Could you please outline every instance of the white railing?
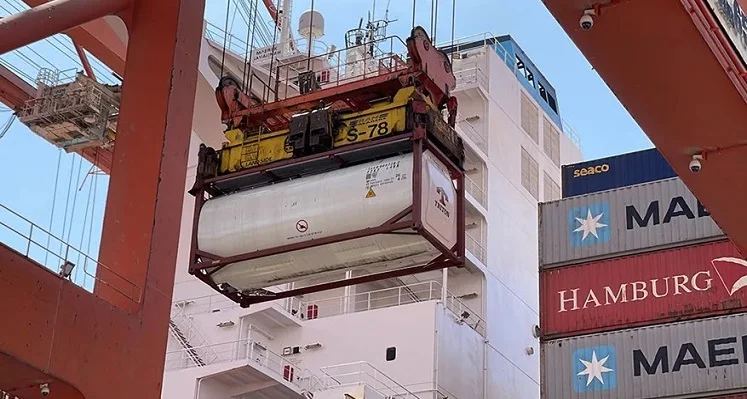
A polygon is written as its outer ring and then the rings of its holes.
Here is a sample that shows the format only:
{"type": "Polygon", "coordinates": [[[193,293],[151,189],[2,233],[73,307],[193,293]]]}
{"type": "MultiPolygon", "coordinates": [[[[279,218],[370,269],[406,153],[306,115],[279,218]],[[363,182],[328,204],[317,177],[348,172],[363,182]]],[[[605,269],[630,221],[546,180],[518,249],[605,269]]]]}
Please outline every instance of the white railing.
{"type": "Polygon", "coordinates": [[[207,346],[209,342],[200,331],[191,318],[187,315],[183,306],[173,306],[171,314],[170,332],[175,339],[183,345],[186,350],[191,350],[191,354],[199,359],[195,359],[198,366],[211,364],[219,360],[219,356],[207,347],[204,349],[195,349],[207,346]],[[200,360],[204,364],[198,364],[200,360]]]}
{"type": "Polygon", "coordinates": [[[469,177],[465,174],[465,191],[469,193],[473,197],[487,210],[487,195],[483,189],[469,177]]]}
{"type": "Polygon", "coordinates": [[[581,147],[581,140],[579,136],[575,133],[575,131],[567,121],[561,118],[562,126],[562,130],[565,135],[569,137],[574,144],[580,149],[581,147]]]}
{"type": "MultiPolygon", "coordinates": [[[[435,281],[426,281],[417,283],[353,294],[305,302],[300,301],[296,298],[275,301],[274,306],[287,312],[298,318],[303,319],[309,306],[314,305],[318,308],[315,312],[318,316],[313,318],[321,318],[404,305],[414,303],[442,299],[442,285],[435,281]],[[288,302],[293,306],[287,307],[288,302]]],[[[202,313],[209,313],[219,310],[228,310],[240,307],[227,299],[217,298],[220,294],[178,301],[174,303],[174,308],[181,307],[186,315],[194,315],[202,313]]],[[[458,308],[470,311],[470,326],[484,325],[484,320],[476,313],[461,303],[458,308]]],[[[452,294],[447,292],[447,302],[461,301],[452,294]]],[[[452,304],[450,309],[458,316],[462,315],[462,311],[457,312],[452,304]]],[[[467,234],[467,249],[470,249],[470,238],[467,234]]],[[[469,251],[479,257],[480,250],[469,251]]],[[[484,259],[484,249],[482,253],[484,259]]]]}
{"type": "Polygon", "coordinates": [[[141,299],[141,288],[126,278],[121,276],[95,259],[71,245],[7,207],[0,203],[0,232],[9,233],[1,235],[3,244],[45,267],[69,279],[75,284],[92,292],[94,284],[104,284],[132,302],[139,303],[141,299]],[[83,279],[76,278],[75,270],[83,270],[83,279]],[[63,273],[68,267],[72,267],[67,274],[63,273]],[[93,284],[88,284],[88,278],[92,279],[93,284]]]}
{"type": "MultiPolygon", "coordinates": [[[[320,379],[307,370],[298,368],[298,366],[288,361],[282,356],[269,350],[257,341],[247,338],[239,340],[215,344],[205,345],[192,348],[199,351],[209,351],[216,354],[217,359],[213,362],[206,365],[213,364],[240,361],[244,360],[249,364],[261,370],[266,374],[273,375],[290,383],[302,390],[307,391],[320,385],[320,379]]],[[[166,352],[165,370],[172,371],[196,367],[190,356],[189,349],[184,348],[166,352]]]]}
{"type": "Polygon", "coordinates": [[[456,85],[457,89],[465,85],[470,84],[476,84],[488,90],[489,90],[489,79],[487,74],[479,67],[468,68],[459,70],[454,72],[456,79],[456,85]]]}
{"type": "Polygon", "coordinates": [[[488,139],[484,131],[478,131],[469,121],[465,119],[458,113],[456,126],[458,133],[461,129],[461,132],[465,135],[471,139],[475,144],[484,154],[488,155],[488,139]]]}
{"type": "MultiPolygon", "coordinates": [[[[483,32],[485,33],[472,35],[456,39],[453,43],[454,52],[468,51],[476,47],[467,47],[474,43],[482,41],[484,47],[488,47],[495,51],[495,52],[516,74],[516,62],[515,57],[511,55],[501,43],[497,41],[496,36],[489,32],[483,32]]],[[[452,46],[452,42],[448,41],[437,46],[440,48],[447,48],[452,46]]]]}
{"type": "MultiPolygon", "coordinates": [[[[173,303],[174,308],[180,308],[185,315],[194,315],[227,311],[240,308],[239,304],[221,294],[212,294],[209,295],[180,300],[173,303]]],[[[270,305],[299,319],[302,319],[301,315],[301,310],[305,310],[304,304],[297,298],[292,298],[282,299],[271,302],[270,305]]]]}
{"type": "Polygon", "coordinates": [[[366,361],[350,363],[331,366],[321,368],[322,378],[322,389],[328,389],[343,386],[355,386],[364,385],[370,388],[385,398],[410,399],[419,399],[416,395],[406,388],[366,361]]]}
{"type": "Polygon", "coordinates": [[[466,250],[471,253],[479,260],[484,264],[486,264],[486,251],[481,242],[477,240],[467,233],[464,238],[466,238],[465,243],[466,250]]]}

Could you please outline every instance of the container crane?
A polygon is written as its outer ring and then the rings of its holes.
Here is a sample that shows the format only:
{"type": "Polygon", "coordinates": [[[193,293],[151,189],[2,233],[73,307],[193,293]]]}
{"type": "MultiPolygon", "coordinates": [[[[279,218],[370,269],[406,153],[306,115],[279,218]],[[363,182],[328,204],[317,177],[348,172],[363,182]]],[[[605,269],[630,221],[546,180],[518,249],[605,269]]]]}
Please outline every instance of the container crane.
{"type": "MultiPolygon", "coordinates": [[[[275,93],[288,92],[289,85],[298,94],[264,102],[245,92],[234,78],[223,77],[215,91],[227,140],[219,150],[200,145],[196,181],[190,192],[196,197],[189,272],[241,306],[340,287],[464,264],[464,146],[454,127],[458,102],[450,94],[456,83],[449,58],[433,46],[424,28],[415,27],[406,41],[407,59],[380,49],[381,40],[365,32],[361,41],[338,51],[346,54],[346,64],[316,71],[312,68],[286,80],[278,72],[273,83],[275,93]],[[357,277],[294,289],[293,281],[326,276],[353,269],[357,277]],[[333,82],[323,77],[335,76],[333,82]]],[[[333,59],[328,53],[303,62],[310,66],[321,57],[333,59]]]]}

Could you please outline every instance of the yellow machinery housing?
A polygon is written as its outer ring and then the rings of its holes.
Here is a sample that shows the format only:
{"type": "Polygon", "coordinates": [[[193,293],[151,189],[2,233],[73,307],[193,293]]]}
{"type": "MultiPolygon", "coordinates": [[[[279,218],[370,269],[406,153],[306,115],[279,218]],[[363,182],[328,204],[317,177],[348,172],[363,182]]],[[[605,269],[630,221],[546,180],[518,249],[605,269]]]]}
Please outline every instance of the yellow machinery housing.
{"type": "MultiPolygon", "coordinates": [[[[292,120],[289,129],[265,133],[246,133],[239,129],[228,130],[225,134],[227,141],[218,152],[218,174],[222,175],[303,155],[309,151],[318,152],[405,132],[411,128],[409,115],[410,103],[417,95],[414,86],[401,88],[391,100],[377,103],[365,111],[337,114],[328,107],[295,115],[292,120]]],[[[427,101],[428,106],[437,112],[436,107],[427,101]]]]}

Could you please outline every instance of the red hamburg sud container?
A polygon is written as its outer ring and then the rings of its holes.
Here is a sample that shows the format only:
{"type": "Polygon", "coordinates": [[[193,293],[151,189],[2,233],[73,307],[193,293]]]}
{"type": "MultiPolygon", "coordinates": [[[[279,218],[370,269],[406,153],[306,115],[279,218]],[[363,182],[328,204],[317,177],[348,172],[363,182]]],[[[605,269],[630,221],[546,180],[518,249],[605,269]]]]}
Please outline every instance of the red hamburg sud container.
{"type": "Polygon", "coordinates": [[[540,281],[541,333],[544,340],[701,317],[747,310],[747,263],[728,240],[714,243],[695,245],[541,271],[540,281]]]}

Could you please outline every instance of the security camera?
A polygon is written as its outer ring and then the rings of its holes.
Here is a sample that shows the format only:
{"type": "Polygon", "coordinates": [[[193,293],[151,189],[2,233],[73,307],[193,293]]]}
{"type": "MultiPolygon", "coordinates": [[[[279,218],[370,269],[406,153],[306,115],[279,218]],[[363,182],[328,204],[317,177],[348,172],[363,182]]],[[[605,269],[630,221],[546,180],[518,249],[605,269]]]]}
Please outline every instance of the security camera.
{"type": "Polygon", "coordinates": [[[691,162],[689,164],[689,169],[694,173],[698,173],[702,168],[701,161],[704,157],[701,155],[693,155],[691,162]]]}
{"type": "Polygon", "coordinates": [[[580,22],[580,26],[584,31],[588,31],[592,29],[594,22],[593,18],[596,14],[595,10],[593,9],[588,9],[584,11],[584,13],[580,19],[579,24],[580,22]]]}
{"type": "Polygon", "coordinates": [[[47,382],[43,384],[41,384],[40,387],[41,395],[46,397],[47,396],[50,394],[50,389],[47,382]]]}

